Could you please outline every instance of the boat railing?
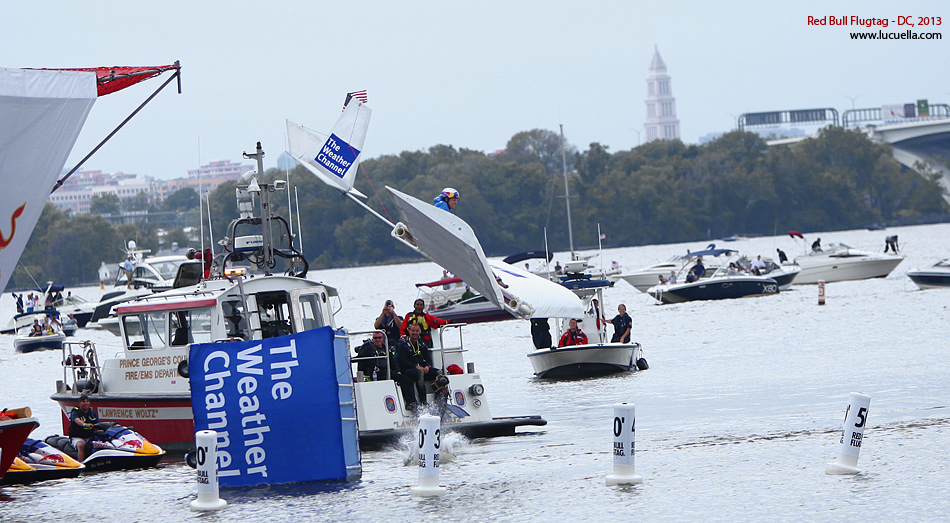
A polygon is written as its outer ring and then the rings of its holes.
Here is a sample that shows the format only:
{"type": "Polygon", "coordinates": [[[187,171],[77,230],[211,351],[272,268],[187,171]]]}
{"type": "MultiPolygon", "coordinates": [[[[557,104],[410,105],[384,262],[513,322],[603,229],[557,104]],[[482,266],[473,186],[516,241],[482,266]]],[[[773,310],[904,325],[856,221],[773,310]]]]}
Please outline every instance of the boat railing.
{"type": "MultiPolygon", "coordinates": [[[[378,333],[383,335],[384,346],[386,356],[368,356],[362,357],[354,356],[350,357],[351,363],[357,363],[363,361],[386,359],[386,369],[385,376],[381,379],[390,380],[391,378],[390,372],[391,373],[389,356],[390,352],[388,335],[383,330],[369,330],[365,331],[351,331],[347,333],[348,340],[369,334],[370,335],[378,333]]],[[[361,343],[358,347],[363,345],[361,343]]]]}
{"type": "Polygon", "coordinates": [[[64,369],[63,380],[75,393],[88,392],[96,392],[101,382],[101,373],[95,346],[93,342],[87,341],[64,341],[62,352],[63,356],[62,363],[64,369]]]}

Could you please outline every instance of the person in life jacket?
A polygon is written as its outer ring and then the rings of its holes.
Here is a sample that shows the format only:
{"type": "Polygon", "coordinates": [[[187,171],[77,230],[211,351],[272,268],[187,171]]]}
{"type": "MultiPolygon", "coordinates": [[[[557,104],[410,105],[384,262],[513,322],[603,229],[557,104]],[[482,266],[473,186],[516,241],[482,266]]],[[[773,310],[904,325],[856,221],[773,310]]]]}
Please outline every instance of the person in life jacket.
{"type": "Polygon", "coordinates": [[[433,205],[446,211],[452,212],[457,204],[459,199],[459,192],[453,188],[445,188],[433,201],[433,205]]]}
{"type": "Polygon", "coordinates": [[[432,327],[440,327],[450,322],[443,320],[425,312],[425,301],[421,298],[414,301],[414,310],[406,315],[403,320],[400,328],[400,332],[403,336],[408,335],[408,327],[414,324],[418,324],[421,329],[421,339],[430,349],[433,345],[431,331],[432,327]]]}
{"type": "Polygon", "coordinates": [[[68,433],[70,437],[72,446],[77,449],[78,459],[81,463],[87,456],[86,447],[89,439],[93,437],[96,429],[95,426],[99,421],[97,414],[91,407],[91,403],[87,394],[81,394],[79,400],[79,406],[73,408],[69,415],[70,423],[68,433]]]}
{"type": "Polygon", "coordinates": [[[561,347],[577,345],[584,345],[588,344],[588,339],[585,333],[579,329],[576,319],[571,319],[569,323],[569,329],[561,336],[558,347],[561,347]]]}

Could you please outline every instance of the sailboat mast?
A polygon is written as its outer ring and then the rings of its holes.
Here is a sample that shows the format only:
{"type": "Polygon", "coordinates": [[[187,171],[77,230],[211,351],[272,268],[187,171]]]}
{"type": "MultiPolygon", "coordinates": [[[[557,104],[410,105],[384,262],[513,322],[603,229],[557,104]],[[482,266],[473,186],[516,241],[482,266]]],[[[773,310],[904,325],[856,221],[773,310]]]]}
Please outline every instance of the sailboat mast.
{"type": "Polygon", "coordinates": [[[563,124],[559,124],[561,139],[561,150],[562,156],[563,174],[565,186],[565,197],[567,214],[567,218],[569,238],[569,244],[572,261],[574,258],[574,249],[572,228],[570,203],[569,188],[567,173],[565,142],[563,131],[563,124]]]}

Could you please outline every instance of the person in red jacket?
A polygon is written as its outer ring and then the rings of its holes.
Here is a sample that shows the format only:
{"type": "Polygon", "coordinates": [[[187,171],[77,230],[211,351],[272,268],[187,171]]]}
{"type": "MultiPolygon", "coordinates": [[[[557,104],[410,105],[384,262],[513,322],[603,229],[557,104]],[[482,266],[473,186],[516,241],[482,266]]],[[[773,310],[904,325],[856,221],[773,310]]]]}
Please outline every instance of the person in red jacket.
{"type": "Polygon", "coordinates": [[[416,299],[414,303],[414,310],[404,316],[400,329],[401,335],[406,336],[408,332],[407,329],[409,325],[418,324],[422,330],[421,337],[427,347],[432,348],[433,344],[430,330],[434,327],[439,327],[450,322],[436,317],[424,312],[426,302],[422,299],[416,299]]]}
{"type": "Polygon", "coordinates": [[[561,347],[577,345],[584,345],[588,344],[588,339],[585,333],[579,329],[576,319],[571,319],[569,323],[569,329],[561,336],[558,347],[561,347]]]}

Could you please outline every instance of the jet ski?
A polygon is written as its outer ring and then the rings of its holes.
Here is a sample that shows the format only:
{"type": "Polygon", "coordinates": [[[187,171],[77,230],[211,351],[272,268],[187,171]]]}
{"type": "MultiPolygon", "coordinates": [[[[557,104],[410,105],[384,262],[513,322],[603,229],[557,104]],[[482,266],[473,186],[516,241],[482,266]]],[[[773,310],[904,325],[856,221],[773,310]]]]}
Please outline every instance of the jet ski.
{"type": "MultiPolygon", "coordinates": [[[[151,443],[132,429],[112,422],[101,422],[96,424],[96,432],[86,446],[92,453],[82,461],[86,472],[135,469],[155,467],[166,453],[160,446],[151,443]]],[[[78,454],[75,448],[71,445],[69,437],[57,435],[46,437],[45,443],[64,452],[72,458],[78,461],[78,454]]]]}
{"type": "Polygon", "coordinates": [[[60,450],[42,441],[27,438],[13,464],[0,482],[0,484],[25,484],[48,480],[78,477],[85,468],[84,465],[60,450]]]}

